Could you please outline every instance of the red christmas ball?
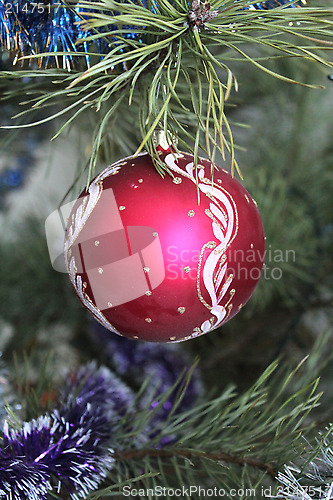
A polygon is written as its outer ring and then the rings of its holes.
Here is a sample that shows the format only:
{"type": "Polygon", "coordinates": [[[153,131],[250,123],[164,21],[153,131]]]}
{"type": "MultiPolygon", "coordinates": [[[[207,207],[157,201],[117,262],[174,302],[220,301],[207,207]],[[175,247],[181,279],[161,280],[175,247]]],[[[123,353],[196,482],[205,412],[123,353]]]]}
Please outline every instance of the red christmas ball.
{"type": "Polygon", "coordinates": [[[87,191],[83,192],[75,203],[67,227],[65,243],[65,259],[71,281],[82,303],[102,325],[113,332],[130,338],[158,342],[187,340],[215,329],[233,317],[244,305],[253,293],[261,274],[265,249],[264,233],[260,215],[255,202],[241,184],[224,170],[215,168],[212,181],[212,164],[207,160],[201,158],[196,171],[192,155],[161,152],[162,158],[173,175],[162,178],[156,170],[148,154],[127,158],[108,167],[92,181],[87,191]]]}

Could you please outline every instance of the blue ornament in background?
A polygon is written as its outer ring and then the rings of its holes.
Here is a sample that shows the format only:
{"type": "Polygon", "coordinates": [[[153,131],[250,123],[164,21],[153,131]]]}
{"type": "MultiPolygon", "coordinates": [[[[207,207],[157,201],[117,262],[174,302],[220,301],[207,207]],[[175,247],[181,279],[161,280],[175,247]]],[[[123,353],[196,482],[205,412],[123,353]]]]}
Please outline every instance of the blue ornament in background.
{"type": "Polygon", "coordinates": [[[21,144],[25,151],[19,151],[18,153],[10,155],[10,156],[4,167],[0,171],[0,209],[3,209],[5,205],[5,195],[9,192],[23,187],[29,171],[33,167],[34,161],[35,141],[28,137],[22,137],[21,144]]]}
{"type": "MultiPolygon", "coordinates": [[[[37,127],[20,130],[19,136],[19,140],[17,140],[16,134],[8,132],[1,132],[0,149],[1,160],[0,167],[0,210],[6,209],[6,196],[11,192],[24,188],[28,178],[36,163],[36,152],[40,144],[49,137],[49,127],[44,125],[43,127],[37,127]]],[[[12,117],[18,113],[19,107],[16,103],[2,105],[1,125],[9,125],[12,117]]],[[[0,70],[6,70],[5,65],[0,65],[0,70]]],[[[29,78],[24,82],[29,86],[29,78]]]]}

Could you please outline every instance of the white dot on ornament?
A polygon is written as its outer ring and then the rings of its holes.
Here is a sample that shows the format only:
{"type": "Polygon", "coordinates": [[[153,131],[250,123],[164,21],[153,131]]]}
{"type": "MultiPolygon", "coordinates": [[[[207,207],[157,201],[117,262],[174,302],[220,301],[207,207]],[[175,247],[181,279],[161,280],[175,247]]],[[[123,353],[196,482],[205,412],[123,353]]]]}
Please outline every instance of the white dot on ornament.
{"type": "Polygon", "coordinates": [[[98,246],[100,242],[97,240],[96,239],[95,243],[96,248],[98,246]]]}
{"type": "Polygon", "coordinates": [[[253,244],[252,242],[250,246],[251,248],[252,250],[253,248],[253,244]]]}
{"type": "Polygon", "coordinates": [[[101,274],[103,273],[103,269],[102,268],[98,268],[98,273],[101,274]]]}
{"type": "Polygon", "coordinates": [[[141,179],[138,179],[139,184],[140,183],[144,182],[143,181],[142,177],[141,179]]]}
{"type": "Polygon", "coordinates": [[[151,296],[152,294],[152,292],[150,291],[146,291],[145,294],[147,296],[151,296]]]}
{"type": "Polygon", "coordinates": [[[194,210],[190,210],[188,213],[189,218],[190,217],[193,217],[195,214],[194,210]]]}
{"type": "Polygon", "coordinates": [[[145,320],[147,323],[151,323],[152,321],[152,319],[150,318],[145,318],[145,320]]]}
{"type": "Polygon", "coordinates": [[[177,338],[174,336],[170,337],[169,339],[173,341],[174,340],[177,338]]]}
{"type": "Polygon", "coordinates": [[[134,337],[133,335],[133,339],[138,339],[139,337],[135,335],[134,337]]]}
{"type": "Polygon", "coordinates": [[[153,237],[157,237],[158,235],[159,234],[155,231],[154,233],[153,231],[153,237]]]}
{"type": "Polygon", "coordinates": [[[124,211],[126,207],[124,206],[119,206],[119,210],[123,211],[123,209],[124,211]]]}
{"type": "Polygon", "coordinates": [[[185,311],[186,310],[185,307],[182,306],[178,308],[178,312],[181,314],[183,314],[185,311]]]}
{"type": "Polygon", "coordinates": [[[151,270],[150,269],[149,267],[144,267],[144,272],[147,273],[151,270]]]}
{"type": "Polygon", "coordinates": [[[182,179],[178,177],[174,177],[173,182],[175,184],[180,184],[182,181],[182,179]]]}
{"type": "Polygon", "coordinates": [[[112,303],[110,302],[107,303],[107,304],[110,309],[112,307],[112,303]]]}
{"type": "Polygon", "coordinates": [[[189,273],[191,269],[190,266],[186,266],[184,269],[185,273],[189,273]]]}

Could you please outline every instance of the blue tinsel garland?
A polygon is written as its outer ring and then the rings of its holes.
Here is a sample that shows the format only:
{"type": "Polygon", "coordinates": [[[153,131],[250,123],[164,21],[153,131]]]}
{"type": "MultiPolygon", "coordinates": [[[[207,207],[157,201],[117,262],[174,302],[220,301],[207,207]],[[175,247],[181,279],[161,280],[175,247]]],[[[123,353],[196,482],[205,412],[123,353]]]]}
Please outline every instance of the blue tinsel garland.
{"type": "Polygon", "coordinates": [[[285,5],[292,8],[299,7],[306,4],[306,0],[299,0],[295,1],[289,0],[267,0],[260,2],[256,2],[249,6],[250,11],[251,10],[269,10],[285,5]]]}

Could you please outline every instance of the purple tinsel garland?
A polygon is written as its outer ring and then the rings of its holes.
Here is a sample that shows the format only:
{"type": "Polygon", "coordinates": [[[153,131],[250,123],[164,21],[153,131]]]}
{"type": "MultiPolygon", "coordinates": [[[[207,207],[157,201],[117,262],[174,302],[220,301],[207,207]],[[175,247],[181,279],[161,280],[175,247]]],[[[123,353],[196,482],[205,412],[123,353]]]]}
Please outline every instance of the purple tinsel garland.
{"type": "Polygon", "coordinates": [[[14,459],[6,454],[3,450],[0,450],[0,498],[5,499],[11,498],[14,500],[40,500],[46,498],[46,496],[51,487],[49,480],[49,475],[38,466],[34,464],[26,464],[24,458],[17,457],[14,459]]]}
{"type": "Polygon", "coordinates": [[[94,363],[90,363],[87,367],[81,368],[63,391],[63,400],[59,408],[50,414],[29,422],[25,422],[19,430],[9,428],[6,422],[4,426],[0,454],[0,498],[15,500],[45,500],[49,491],[57,491],[61,488],[74,500],[85,497],[89,492],[97,488],[112,466],[113,461],[110,448],[114,426],[124,412],[133,405],[133,394],[114,374],[104,367],[97,369],[94,363]]]}
{"type": "MultiPolygon", "coordinates": [[[[106,367],[97,368],[96,364],[92,362],[69,375],[61,392],[59,405],[53,412],[30,422],[24,422],[20,429],[12,428],[5,422],[0,450],[0,498],[8,500],[45,500],[50,492],[63,492],[73,500],[84,498],[101,483],[114,463],[112,452],[114,447],[120,448],[115,435],[130,430],[120,428],[122,418],[127,414],[134,416],[135,412],[146,406],[154,409],[162,391],[172,388],[185,362],[185,357],[177,350],[177,346],[142,344],[112,336],[107,332],[108,338],[104,346],[107,353],[118,351],[118,374],[133,376],[136,372],[141,374],[136,381],[139,385],[145,376],[153,374],[150,384],[140,400],[136,402],[134,392],[116,375],[106,367]],[[132,363],[139,363],[135,367],[132,363]]],[[[131,444],[135,447],[160,434],[175,399],[175,394],[171,393],[163,407],[152,419],[150,423],[131,444]]],[[[193,385],[189,384],[181,406],[185,411],[184,401],[191,407],[195,406],[202,388],[199,376],[195,374],[193,385]]],[[[161,447],[173,441],[175,436],[165,436],[156,446],[161,447]]]]}

